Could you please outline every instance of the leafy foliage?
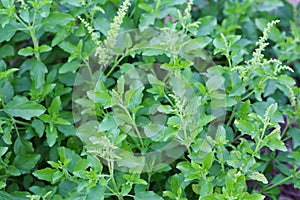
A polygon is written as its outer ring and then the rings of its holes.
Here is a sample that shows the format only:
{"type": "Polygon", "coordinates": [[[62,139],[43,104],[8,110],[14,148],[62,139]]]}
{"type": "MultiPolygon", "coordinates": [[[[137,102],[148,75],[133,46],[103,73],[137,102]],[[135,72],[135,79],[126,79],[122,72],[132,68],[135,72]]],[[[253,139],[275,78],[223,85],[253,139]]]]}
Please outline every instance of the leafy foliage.
{"type": "Polygon", "coordinates": [[[0,0],[0,160],[0,197],[4,199],[132,199],[136,200],[183,199],[243,199],[247,200],[276,199],[286,194],[279,189],[285,185],[300,189],[299,160],[300,156],[299,115],[299,54],[300,28],[299,19],[300,7],[282,0],[209,1],[157,0],[133,0],[129,1],[85,0],[60,1],[50,0],[0,0]]]}

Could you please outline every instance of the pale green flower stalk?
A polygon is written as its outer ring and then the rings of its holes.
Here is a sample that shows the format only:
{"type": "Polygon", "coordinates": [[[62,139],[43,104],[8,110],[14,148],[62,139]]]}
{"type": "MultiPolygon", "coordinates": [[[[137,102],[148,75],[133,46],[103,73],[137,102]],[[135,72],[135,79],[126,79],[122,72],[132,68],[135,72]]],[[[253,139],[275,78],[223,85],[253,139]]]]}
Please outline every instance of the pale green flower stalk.
{"type": "Polygon", "coordinates": [[[117,38],[121,25],[130,5],[130,0],[125,0],[119,9],[117,13],[117,16],[114,17],[113,23],[112,23],[107,37],[104,41],[100,43],[100,45],[97,44],[98,47],[96,49],[95,54],[98,58],[98,63],[102,66],[100,67],[105,66],[109,64],[110,63],[112,58],[111,54],[113,50],[115,47],[117,40],[117,38]]]}
{"type": "MultiPolygon", "coordinates": [[[[90,24],[79,16],[78,18],[88,31],[88,32],[93,40],[97,46],[95,52],[95,56],[98,57],[98,62],[101,67],[107,66],[112,60],[112,53],[117,41],[117,37],[122,23],[124,18],[128,11],[130,4],[130,0],[125,0],[121,6],[120,7],[117,13],[117,16],[114,17],[113,22],[110,26],[110,30],[108,32],[107,38],[102,42],[99,35],[98,35],[90,24]]],[[[104,12],[103,9],[99,8],[98,7],[99,11],[104,12]]]]}
{"type": "Polygon", "coordinates": [[[198,21],[194,21],[196,22],[191,23],[192,19],[191,13],[192,9],[192,6],[194,2],[193,0],[187,0],[187,5],[182,15],[180,11],[178,11],[179,18],[182,24],[184,30],[185,29],[187,32],[189,28],[198,28],[200,24],[200,22],[198,21]]]}
{"type": "Polygon", "coordinates": [[[97,46],[101,45],[100,37],[99,36],[95,31],[92,26],[82,18],[79,15],[78,18],[85,27],[87,30],[92,39],[96,44],[97,46]]]}
{"type": "Polygon", "coordinates": [[[190,14],[192,9],[193,1],[194,0],[188,0],[186,8],[184,12],[184,18],[191,19],[191,14],[190,14]]]}
{"type": "Polygon", "coordinates": [[[264,54],[262,53],[268,45],[269,43],[265,42],[268,40],[270,31],[271,31],[272,27],[280,22],[280,20],[273,20],[272,22],[268,23],[266,28],[265,28],[263,32],[263,36],[260,37],[258,42],[256,44],[258,47],[254,50],[252,59],[246,62],[246,66],[238,66],[231,69],[233,70],[231,71],[236,70],[239,72],[241,79],[245,81],[248,80],[250,71],[254,69],[254,68],[263,67],[267,65],[271,65],[271,64],[275,65],[275,68],[271,78],[276,78],[276,77],[281,71],[286,70],[293,72],[293,69],[288,66],[284,65],[283,66],[281,61],[276,59],[264,59],[264,54]]]}
{"type": "Polygon", "coordinates": [[[261,60],[265,57],[264,56],[262,53],[266,47],[269,43],[265,42],[267,41],[269,37],[269,33],[270,33],[272,27],[280,22],[280,20],[273,20],[272,22],[268,23],[266,28],[265,28],[263,32],[263,36],[260,37],[258,42],[255,44],[259,46],[258,47],[253,53],[253,58],[247,62],[248,65],[256,67],[257,66],[261,64],[261,60]]]}

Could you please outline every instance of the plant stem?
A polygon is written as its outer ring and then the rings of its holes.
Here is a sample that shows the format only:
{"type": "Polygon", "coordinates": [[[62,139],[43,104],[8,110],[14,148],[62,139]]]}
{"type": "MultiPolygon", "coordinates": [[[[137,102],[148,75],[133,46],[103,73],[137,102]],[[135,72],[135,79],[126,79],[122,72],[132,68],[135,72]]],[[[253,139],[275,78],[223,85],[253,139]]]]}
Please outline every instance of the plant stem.
{"type": "Polygon", "coordinates": [[[251,92],[246,95],[246,96],[241,99],[242,101],[250,97],[255,91],[256,90],[252,90],[251,92]]]}
{"type": "Polygon", "coordinates": [[[123,109],[126,114],[129,118],[131,122],[131,124],[133,127],[139,139],[140,143],[142,147],[143,148],[144,148],[144,144],[140,133],[135,123],[135,119],[132,117],[127,108],[122,105],[119,104],[118,106],[123,109]]]}
{"type": "Polygon", "coordinates": [[[279,185],[280,185],[289,180],[294,177],[292,176],[294,175],[291,175],[289,176],[284,179],[283,179],[280,181],[266,188],[265,191],[269,190],[279,185]]]}
{"type": "Polygon", "coordinates": [[[126,53],[125,54],[121,56],[121,58],[116,61],[115,64],[114,64],[106,75],[106,77],[109,77],[110,75],[118,65],[123,58],[125,57],[126,53]]]}
{"type": "Polygon", "coordinates": [[[233,109],[229,119],[227,123],[227,127],[228,126],[232,123],[232,121],[235,116],[236,111],[237,107],[237,105],[236,103],[233,109]]]}
{"type": "Polygon", "coordinates": [[[119,189],[116,183],[114,176],[114,161],[112,160],[108,160],[108,165],[111,181],[112,179],[112,183],[116,194],[119,200],[123,200],[123,198],[119,191],[119,189]]]}
{"type": "Polygon", "coordinates": [[[255,151],[256,153],[261,147],[260,146],[262,141],[263,141],[264,136],[267,126],[267,122],[265,122],[264,125],[261,135],[259,138],[259,140],[256,146],[255,151]]]}
{"type": "Polygon", "coordinates": [[[158,0],[157,1],[155,8],[156,12],[157,11],[160,5],[160,2],[162,1],[158,0]]]}

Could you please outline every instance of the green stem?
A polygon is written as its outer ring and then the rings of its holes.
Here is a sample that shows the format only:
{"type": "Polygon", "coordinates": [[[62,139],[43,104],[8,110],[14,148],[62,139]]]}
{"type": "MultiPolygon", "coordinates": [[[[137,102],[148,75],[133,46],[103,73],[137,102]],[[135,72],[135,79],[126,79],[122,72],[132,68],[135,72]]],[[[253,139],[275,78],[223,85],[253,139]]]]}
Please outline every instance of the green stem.
{"type": "Polygon", "coordinates": [[[16,131],[16,132],[19,138],[20,135],[15,121],[13,117],[12,120],[12,122],[16,131]]]}
{"type": "Polygon", "coordinates": [[[27,126],[31,126],[31,124],[26,122],[24,122],[17,120],[14,119],[15,123],[27,126]]]}
{"type": "Polygon", "coordinates": [[[88,69],[91,80],[92,80],[93,76],[92,70],[89,63],[89,59],[87,58],[88,59],[83,59],[84,62],[88,69]]]}
{"type": "Polygon", "coordinates": [[[292,137],[293,136],[288,136],[285,138],[281,140],[284,142],[292,137]]]}
{"type": "Polygon", "coordinates": [[[237,107],[237,104],[236,104],[233,109],[229,119],[227,123],[227,127],[228,126],[232,123],[232,121],[235,116],[236,111],[237,107]]]}
{"type": "Polygon", "coordinates": [[[281,134],[281,138],[283,138],[283,137],[289,129],[291,124],[292,124],[295,119],[294,117],[292,120],[289,120],[287,117],[287,123],[284,129],[281,134]]]}
{"type": "Polygon", "coordinates": [[[252,90],[251,92],[246,95],[246,96],[241,99],[243,102],[246,98],[247,100],[255,91],[256,90],[252,90]]]}
{"type": "Polygon", "coordinates": [[[294,175],[291,175],[289,176],[284,179],[283,179],[280,181],[266,188],[265,191],[269,190],[279,185],[280,185],[289,180],[294,177],[292,176],[294,175]]]}
{"type": "Polygon", "coordinates": [[[30,30],[29,29],[30,33],[33,43],[34,47],[34,53],[38,61],[41,61],[40,56],[38,49],[39,47],[38,42],[35,35],[35,31],[31,29],[30,30]]]}
{"type": "Polygon", "coordinates": [[[267,126],[267,122],[265,122],[264,125],[261,135],[255,149],[255,153],[256,152],[261,148],[260,146],[262,141],[263,141],[265,133],[267,126]]]}
{"type": "Polygon", "coordinates": [[[143,148],[144,148],[144,144],[140,133],[135,123],[135,121],[129,112],[127,108],[122,105],[119,104],[118,106],[123,109],[123,110],[130,119],[131,123],[132,122],[131,124],[133,127],[139,139],[140,143],[142,147],[143,148]]]}
{"type": "Polygon", "coordinates": [[[106,77],[109,77],[110,75],[118,65],[123,58],[125,57],[126,53],[122,56],[120,56],[122,57],[115,62],[115,63],[106,75],[106,77]]]}
{"type": "Polygon", "coordinates": [[[114,176],[114,162],[113,160],[109,160],[108,163],[109,170],[111,181],[112,179],[112,183],[116,194],[119,200],[123,200],[123,198],[119,191],[119,189],[116,183],[114,176]]]}
{"type": "Polygon", "coordinates": [[[155,8],[155,11],[157,11],[160,5],[160,2],[162,1],[158,0],[157,1],[155,8]]]}

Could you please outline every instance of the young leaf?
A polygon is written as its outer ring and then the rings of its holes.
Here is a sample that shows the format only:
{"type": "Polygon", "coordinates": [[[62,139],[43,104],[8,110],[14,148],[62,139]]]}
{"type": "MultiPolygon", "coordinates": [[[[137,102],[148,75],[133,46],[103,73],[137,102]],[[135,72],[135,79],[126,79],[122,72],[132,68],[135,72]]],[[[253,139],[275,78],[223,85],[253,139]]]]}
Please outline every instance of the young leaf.
{"type": "Polygon", "coordinates": [[[14,117],[20,117],[24,119],[29,120],[33,117],[37,117],[41,115],[45,112],[46,109],[41,105],[36,103],[36,102],[25,100],[27,99],[14,99],[7,103],[4,108],[4,112],[14,117]]]}

